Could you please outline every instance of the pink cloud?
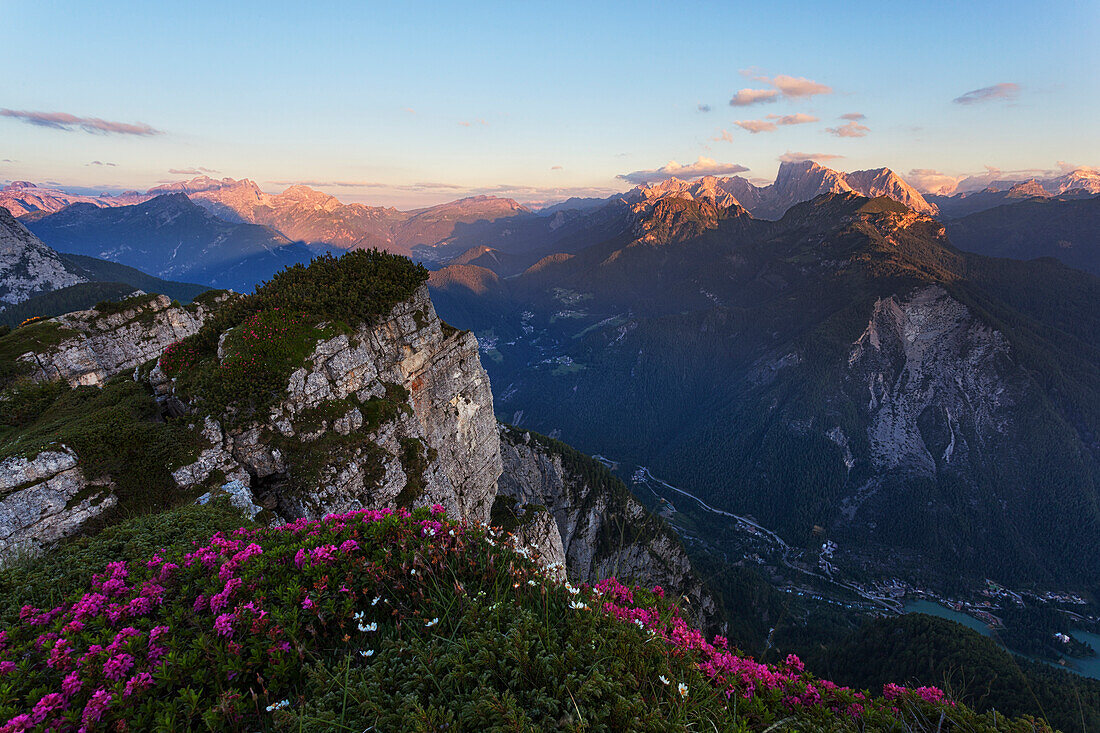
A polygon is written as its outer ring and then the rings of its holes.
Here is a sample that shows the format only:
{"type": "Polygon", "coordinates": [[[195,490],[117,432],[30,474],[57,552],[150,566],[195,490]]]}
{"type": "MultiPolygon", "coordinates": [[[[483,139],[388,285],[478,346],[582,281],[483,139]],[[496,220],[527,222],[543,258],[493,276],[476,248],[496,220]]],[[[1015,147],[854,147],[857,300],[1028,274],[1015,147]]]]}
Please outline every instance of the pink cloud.
{"type": "Polygon", "coordinates": [[[0,116],[17,119],[31,125],[69,131],[79,129],[90,133],[147,136],[162,134],[162,132],[144,123],[126,123],[109,121],[93,117],[79,117],[71,114],[58,112],[54,113],[0,109],[0,116]]]}
{"type": "Polygon", "coordinates": [[[781,93],[777,90],[763,90],[746,88],[738,91],[730,101],[730,106],[747,106],[760,103],[768,103],[777,101],[781,93]]]}
{"type": "Polygon", "coordinates": [[[862,125],[855,121],[850,121],[845,124],[834,128],[826,128],[826,131],[837,137],[854,138],[864,137],[871,130],[867,126],[862,125]]]}
{"type": "Polygon", "coordinates": [[[656,169],[636,171],[616,176],[617,179],[636,184],[662,181],[673,177],[685,179],[692,179],[710,175],[720,176],[737,174],[749,170],[747,167],[737,164],[723,164],[711,159],[700,156],[696,162],[686,165],[682,165],[672,160],[666,165],[656,169]]]}

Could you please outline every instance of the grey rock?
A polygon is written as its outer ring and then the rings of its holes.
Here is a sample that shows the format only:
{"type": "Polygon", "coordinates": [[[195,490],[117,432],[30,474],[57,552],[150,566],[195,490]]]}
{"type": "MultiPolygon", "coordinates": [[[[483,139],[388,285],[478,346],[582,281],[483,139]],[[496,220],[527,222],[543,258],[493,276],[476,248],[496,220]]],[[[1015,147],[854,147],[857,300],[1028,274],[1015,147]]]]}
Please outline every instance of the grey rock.
{"type": "Polygon", "coordinates": [[[37,554],[64,537],[78,533],[86,524],[118,503],[109,483],[91,483],[79,468],[76,453],[61,445],[57,450],[44,451],[33,458],[15,456],[0,462],[0,559],[7,560],[19,553],[37,554]]]}
{"type": "Polygon", "coordinates": [[[561,454],[552,449],[547,442],[528,433],[500,426],[501,452],[504,469],[499,484],[500,495],[514,499],[518,507],[542,506],[554,519],[558,532],[562,556],[569,578],[576,582],[592,582],[612,576],[648,586],[660,585],[669,593],[687,597],[687,609],[701,623],[712,624],[716,617],[715,603],[705,586],[695,574],[685,551],[673,531],[636,501],[621,482],[618,491],[593,486],[563,463],[561,454]],[[600,538],[621,538],[608,542],[600,538]]]}

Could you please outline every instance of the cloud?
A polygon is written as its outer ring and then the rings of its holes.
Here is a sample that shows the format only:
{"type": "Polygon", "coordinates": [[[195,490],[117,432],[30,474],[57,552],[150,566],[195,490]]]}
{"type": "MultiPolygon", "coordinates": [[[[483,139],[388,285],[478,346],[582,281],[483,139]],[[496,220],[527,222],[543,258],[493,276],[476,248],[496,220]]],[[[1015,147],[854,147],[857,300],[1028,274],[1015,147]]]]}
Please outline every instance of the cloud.
{"type": "Polygon", "coordinates": [[[854,121],[850,121],[843,125],[833,128],[826,128],[826,132],[838,137],[855,138],[864,137],[871,130],[866,126],[854,121]]]}
{"type": "Polygon", "coordinates": [[[712,108],[709,104],[698,104],[696,109],[700,112],[710,112],[712,108]]]}
{"type": "Polygon", "coordinates": [[[733,123],[753,134],[773,131],[777,129],[776,123],[765,120],[738,120],[733,123]]]}
{"type": "Polygon", "coordinates": [[[781,162],[791,162],[814,161],[818,162],[827,161],[843,158],[845,157],[841,155],[822,153],[816,153],[794,152],[788,151],[777,158],[781,162]]]}
{"type": "Polygon", "coordinates": [[[760,103],[769,103],[777,101],[780,97],[781,93],[777,90],[766,90],[745,88],[737,92],[729,102],[730,106],[747,106],[760,103]]]}
{"type": "Polygon", "coordinates": [[[1015,83],[1000,83],[995,85],[969,91],[954,99],[954,103],[967,105],[1000,100],[1010,101],[1016,99],[1021,87],[1015,83]]]}
{"type": "Polygon", "coordinates": [[[92,117],[79,117],[66,113],[52,113],[6,109],[0,109],[0,116],[14,118],[32,125],[68,131],[79,129],[93,134],[115,134],[145,136],[163,134],[162,132],[144,123],[126,123],[110,121],[92,117]]]}
{"type": "Polygon", "coordinates": [[[671,161],[666,165],[656,169],[648,170],[641,170],[616,176],[617,179],[636,184],[661,181],[675,177],[689,180],[710,175],[733,175],[750,169],[738,164],[727,164],[719,163],[714,160],[700,156],[696,162],[686,165],[681,165],[675,161],[671,161]]]}
{"type": "Polygon", "coordinates": [[[553,165],[555,166],[551,166],[550,170],[555,171],[559,171],[563,169],[563,166],[559,165],[553,165]]]}
{"type": "Polygon", "coordinates": [[[410,114],[416,114],[416,110],[412,108],[408,107],[404,107],[406,108],[403,108],[403,111],[410,114]]]}
{"type": "Polygon", "coordinates": [[[488,124],[484,119],[480,119],[480,118],[474,121],[459,121],[458,125],[465,127],[471,127],[475,125],[488,126],[488,124]]]}
{"type": "Polygon", "coordinates": [[[752,133],[768,132],[776,130],[778,126],[788,126],[816,122],[820,118],[804,113],[798,113],[789,115],[768,115],[765,120],[746,120],[736,121],[734,124],[752,133]]]}
{"type": "Polygon", "coordinates": [[[832,93],[832,88],[828,86],[806,78],[786,75],[779,75],[772,77],[761,75],[755,70],[750,69],[739,72],[743,75],[773,87],[772,89],[757,89],[747,88],[739,90],[730,101],[730,106],[747,106],[755,104],[776,102],[780,99],[796,99],[832,93]]]}
{"type": "Polygon", "coordinates": [[[723,129],[719,131],[719,133],[716,137],[710,138],[714,141],[734,142],[733,135],[728,131],[723,129]]]}
{"type": "Polygon", "coordinates": [[[793,98],[800,98],[832,93],[832,88],[826,85],[805,78],[780,75],[775,77],[768,82],[782,93],[784,97],[793,98]]]}
{"type": "Polygon", "coordinates": [[[97,160],[91,162],[86,164],[86,166],[100,166],[117,167],[117,164],[112,162],[104,162],[97,160]]]}
{"type": "Polygon", "coordinates": [[[180,169],[173,168],[168,171],[170,174],[179,175],[192,175],[197,176],[206,173],[217,173],[220,171],[207,168],[201,167],[195,167],[180,169]]]}
{"type": "Polygon", "coordinates": [[[0,162],[7,163],[14,163],[18,161],[11,159],[10,159],[4,159],[0,162]]]}
{"type": "Polygon", "coordinates": [[[860,121],[866,118],[865,114],[859,113],[846,113],[839,118],[852,121],[860,121]]]}
{"type": "Polygon", "coordinates": [[[967,176],[953,176],[934,169],[911,169],[905,177],[906,181],[921,193],[938,194],[946,195],[955,192],[959,182],[967,176]]]}

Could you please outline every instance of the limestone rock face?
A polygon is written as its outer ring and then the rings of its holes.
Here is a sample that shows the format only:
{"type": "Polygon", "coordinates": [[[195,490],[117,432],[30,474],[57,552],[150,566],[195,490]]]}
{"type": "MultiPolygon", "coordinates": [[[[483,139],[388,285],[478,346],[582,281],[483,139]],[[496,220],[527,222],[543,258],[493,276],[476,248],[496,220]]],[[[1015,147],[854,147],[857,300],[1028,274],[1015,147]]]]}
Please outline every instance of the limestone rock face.
{"type": "Polygon", "coordinates": [[[128,371],[149,360],[160,356],[166,347],[198,331],[210,311],[205,305],[173,306],[168,296],[152,296],[121,312],[106,314],[94,310],[78,311],[50,319],[59,326],[66,338],[45,350],[22,355],[19,359],[32,365],[31,378],[38,380],[64,380],[73,385],[101,385],[113,375],[128,371]]]}
{"type": "MultiPolygon", "coordinates": [[[[661,585],[667,592],[687,597],[689,611],[704,624],[713,621],[716,604],[693,571],[688,556],[672,531],[634,499],[625,486],[612,477],[606,485],[593,486],[571,465],[572,461],[595,461],[585,456],[567,457],[548,439],[502,426],[500,430],[503,471],[499,485],[500,495],[515,500],[517,508],[544,507],[556,524],[563,558],[569,579],[579,582],[591,582],[613,576],[648,586],[661,585]]],[[[550,559],[557,542],[551,541],[538,545],[545,558],[550,559]]],[[[537,521],[520,530],[525,534],[539,534],[537,521]]]]}
{"type": "Polygon", "coordinates": [[[0,207],[0,310],[6,304],[19,303],[36,294],[86,282],[86,278],[78,274],[62,261],[58,254],[31,233],[4,208],[0,207]]]}
{"type": "Polygon", "coordinates": [[[62,445],[58,450],[44,451],[31,459],[15,455],[0,463],[0,558],[6,559],[19,552],[35,553],[82,529],[86,523],[112,507],[117,502],[109,484],[93,483],[87,480],[79,467],[76,454],[62,445]]]}
{"type": "Polygon", "coordinates": [[[189,484],[205,480],[215,469],[237,478],[247,477],[259,500],[284,517],[321,516],[328,513],[401,504],[442,504],[452,516],[487,522],[502,466],[488,378],[478,359],[477,342],[470,332],[445,332],[423,285],[412,298],[398,305],[378,323],[319,342],[309,360],[288,379],[287,395],[264,422],[229,429],[209,420],[206,433],[211,445],[195,463],[176,472],[177,482],[189,484]],[[285,453],[312,453],[316,473],[305,479],[300,456],[296,464],[285,453]],[[363,415],[380,411],[382,405],[390,408],[375,424],[363,415]]]}

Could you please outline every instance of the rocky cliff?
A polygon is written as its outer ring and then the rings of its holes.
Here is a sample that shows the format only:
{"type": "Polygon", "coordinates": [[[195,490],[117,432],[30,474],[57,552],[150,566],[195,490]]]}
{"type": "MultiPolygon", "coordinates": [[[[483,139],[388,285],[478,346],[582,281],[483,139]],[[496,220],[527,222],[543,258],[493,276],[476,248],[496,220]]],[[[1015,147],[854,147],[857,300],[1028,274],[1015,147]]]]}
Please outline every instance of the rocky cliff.
{"type": "MultiPolygon", "coordinates": [[[[441,504],[454,516],[487,522],[502,467],[488,378],[480,364],[474,335],[445,327],[437,317],[424,285],[409,300],[400,303],[378,323],[319,342],[305,364],[291,374],[284,399],[265,420],[230,429],[211,419],[206,422],[205,435],[210,444],[195,463],[175,471],[178,482],[185,485],[201,483],[215,473],[247,481],[260,503],[285,518],[318,517],[333,512],[398,505],[441,504]]],[[[149,374],[159,393],[168,398],[174,389],[158,367],[149,374]]]]}
{"type": "Polygon", "coordinates": [[[690,610],[702,623],[714,622],[715,602],[693,571],[687,555],[675,533],[634,499],[625,485],[602,464],[551,438],[501,425],[500,431],[503,471],[500,481],[496,521],[506,526],[514,525],[516,533],[542,548],[544,556],[564,563],[569,578],[578,582],[592,582],[613,576],[648,586],[660,585],[668,592],[687,597],[690,610]],[[548,528],[542,517],[550,515],[554,524],[548,528]]]}
{"type": "Polygon", "coordinates": [[[166,347],[196,332],[210,311],[211,304],[196,303],[189,306],[174,305],[166,296],[140,294],[119,303],[113,303],[107,312],[94,309],[78,311],[54,318],[45,323],[53,324],[54,337],[49,345],[36,345],[16,358],[27,365],[35,381],[64,380],[73,385],[101,385],[112,376],[133,369],[140,364],[160,356],[166,347]]]}

